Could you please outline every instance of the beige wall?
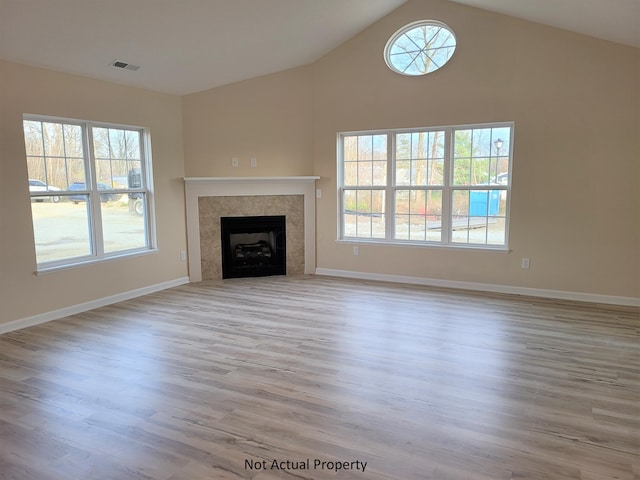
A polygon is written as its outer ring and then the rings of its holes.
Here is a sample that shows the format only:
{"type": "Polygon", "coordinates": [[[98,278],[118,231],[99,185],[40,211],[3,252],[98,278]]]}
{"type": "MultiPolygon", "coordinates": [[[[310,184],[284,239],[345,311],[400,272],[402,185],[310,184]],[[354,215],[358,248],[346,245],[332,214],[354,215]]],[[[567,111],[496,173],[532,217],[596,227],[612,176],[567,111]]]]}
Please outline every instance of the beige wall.
{"type": "Polygon", "coordinates": [[[439,0],[411,1],[310,66],[248,81],[186,97],[183,110],[185,130],[185,171],[190,175],[320,175],[323,195],[317,204],[317,262],[318,268],[585,293],[640,298],[639,121],[640,50],[439,0]],[[449,249],[361,245],[358,258],[352,255],[352,245],[336,243],[336,134],[341,131],[478,123],[497,121],[515,121],[515,141],[509,253],[449,249]],[[381,55],[387,39],[404,24],[423,18],[445,21],[457,34],[458,50],[444,69],[421,78],[407,78],[390,72],[381,55]],[[255,172],[245,166],[250,156],[258,156],[259,167],[255,172]],[[241,158],[241,169],[230,169],[230,158],[237,153],[241,158]],[[531,258],[530,270],[520,269],[521,257],[531,258]],[[277,169],[264,169],[264,157],[277,169]],[[278,150],[294,152],[289,155],[274,155],[278,150]],[[312,168],[306,155],[311,152],[312,168]]]}
{"type": "Polygon", "coordinates": [[[179,279],[187,275],[186,262],[180,261],[179,250],[186,250],[183,175],[183,151],[181,131],[181,97],[155,93],[6,62],[0,62],[0,324],[16,320],[179,279]],[[37,114],[125,124],[147,127],[151,133],[157,221],[157,239],[159,251],[153,254],[112,261],[34,276],[36,265],[22,126],[23,113],[37,114]]]}
{"type": "Polygon", "coordinates": [[[183,97],[185,158],[189,159],[185,166],[186,176],[260,176],[309,175],[313,167],[312,148],[313,143],[311,124],[312,120],[311,67],[301,67],[295,69],[237,83],[183,97]],[[230,165],[233,157],[238,157],[239,165],[236,169],[230,165]],[[250,158],[257,158],[257,168],[250,167],[250,158]]]}

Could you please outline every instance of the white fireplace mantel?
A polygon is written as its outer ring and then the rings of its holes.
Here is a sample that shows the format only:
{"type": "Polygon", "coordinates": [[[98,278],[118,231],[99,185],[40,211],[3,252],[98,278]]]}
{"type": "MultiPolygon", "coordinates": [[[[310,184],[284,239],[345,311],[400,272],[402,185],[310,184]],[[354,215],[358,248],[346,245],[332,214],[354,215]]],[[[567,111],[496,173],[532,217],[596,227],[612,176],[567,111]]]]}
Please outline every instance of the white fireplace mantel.
{"type": "Polygon", "coordinates": [[[269,195],[304,195],[304,201],[305,273],[311,274],[315,272],[315,223],[315,182],[320,176],[288,176],[284,177],[184,177],[185,187],[187,225],[187,242],[189,254],[189,277],[191,282],[197,282],[202,280],[198,197],[215,196],[246,196],[269,195]]]}
{"type": "Polygon", "coordinates": [[[257,182],[264,184],[270,183],[295,182],[308,182],[313,183],[321,177],[317,176],[296,176],[262,177],[255,177],[246,176],[242,177],[184,177],[185,183],[221,183],[225,184],[232,183],[239,184],[257,182]]]}

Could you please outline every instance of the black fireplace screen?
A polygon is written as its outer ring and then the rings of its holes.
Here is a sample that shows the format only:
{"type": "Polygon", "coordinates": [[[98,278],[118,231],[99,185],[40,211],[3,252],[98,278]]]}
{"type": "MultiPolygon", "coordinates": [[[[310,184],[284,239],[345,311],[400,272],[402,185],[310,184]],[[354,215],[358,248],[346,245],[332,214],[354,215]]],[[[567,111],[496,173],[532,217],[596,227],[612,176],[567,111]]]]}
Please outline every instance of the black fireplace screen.
{"type": "Polygon", "coordinates": [[[222,278],[230,278],[265,276],[286,274],[286,247],[285,216],[246,216],[244,217],[221,217],[222,269],[222,278]]]}

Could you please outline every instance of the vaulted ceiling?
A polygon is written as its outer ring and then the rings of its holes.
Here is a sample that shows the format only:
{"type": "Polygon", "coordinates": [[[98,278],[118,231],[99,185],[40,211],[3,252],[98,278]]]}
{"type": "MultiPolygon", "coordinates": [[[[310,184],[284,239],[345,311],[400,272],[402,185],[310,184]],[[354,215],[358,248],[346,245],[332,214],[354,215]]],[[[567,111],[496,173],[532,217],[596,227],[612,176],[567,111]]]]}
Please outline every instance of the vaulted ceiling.
{"type": "MultiPolygon", "coordinates": [[[[401,5],[408,0],[47,0],[0,0],[0,59],[67,72],[174,94],[186,94],[311,63],[401,5]],[[117,69],[111,65],[116,60],[140,66],[140,70],[117,69]]],[[[583,33],[612,41],[640,47],[640,0],[450,0],[460,3],[583,33]]]]}

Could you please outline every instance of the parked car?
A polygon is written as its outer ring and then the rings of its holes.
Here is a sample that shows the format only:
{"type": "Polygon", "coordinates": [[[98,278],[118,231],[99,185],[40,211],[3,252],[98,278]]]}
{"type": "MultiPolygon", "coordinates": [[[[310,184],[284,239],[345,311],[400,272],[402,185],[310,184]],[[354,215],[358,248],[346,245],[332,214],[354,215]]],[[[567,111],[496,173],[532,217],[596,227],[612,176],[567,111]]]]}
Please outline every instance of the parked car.
{"type": "MultiPolygon", "coordinates": [[[[138,192],[128,193],[129,201],[129,210],[136,213],[138,215],[144,215],[144,209],[143,194],[138,192]]],[[[132,169],[128,172],[127,183],[129,188],[140,188],[142,184],[142,178],[140,169],[132,169]]]]}
{"type": "MultiPolygon", "coordinates": [[[[60,191],[61,189],[57,187],[49,185],[40,180],[34,179],[29,179],[29,190],[31,193],[38,192],[45,192],[60,191]]],[[[34,197],[35,202],[42,202],[46,199],[50,199],[52,201],[56,203],[60,201],[60,195],[53,195],[49,197],[34,197]]]]}
{"type": "MultiPolygon", "coordinates": [[[[109,193],[108,191],[114,189],[108,184],[99,182],[97,184],[98,190],[103,191],[100,195],[101,201],[104,202],[115,200],[120,196],[115,193],[109,193]]],[[[80,195],[70,195],[69,200],[76,204],[81,202],[86,201],[86,194],[80,195]]],[[[81,182],[74,182],[69,189],[77,191],[80,190],[87,190],[85,183],[81,182]]]]}

